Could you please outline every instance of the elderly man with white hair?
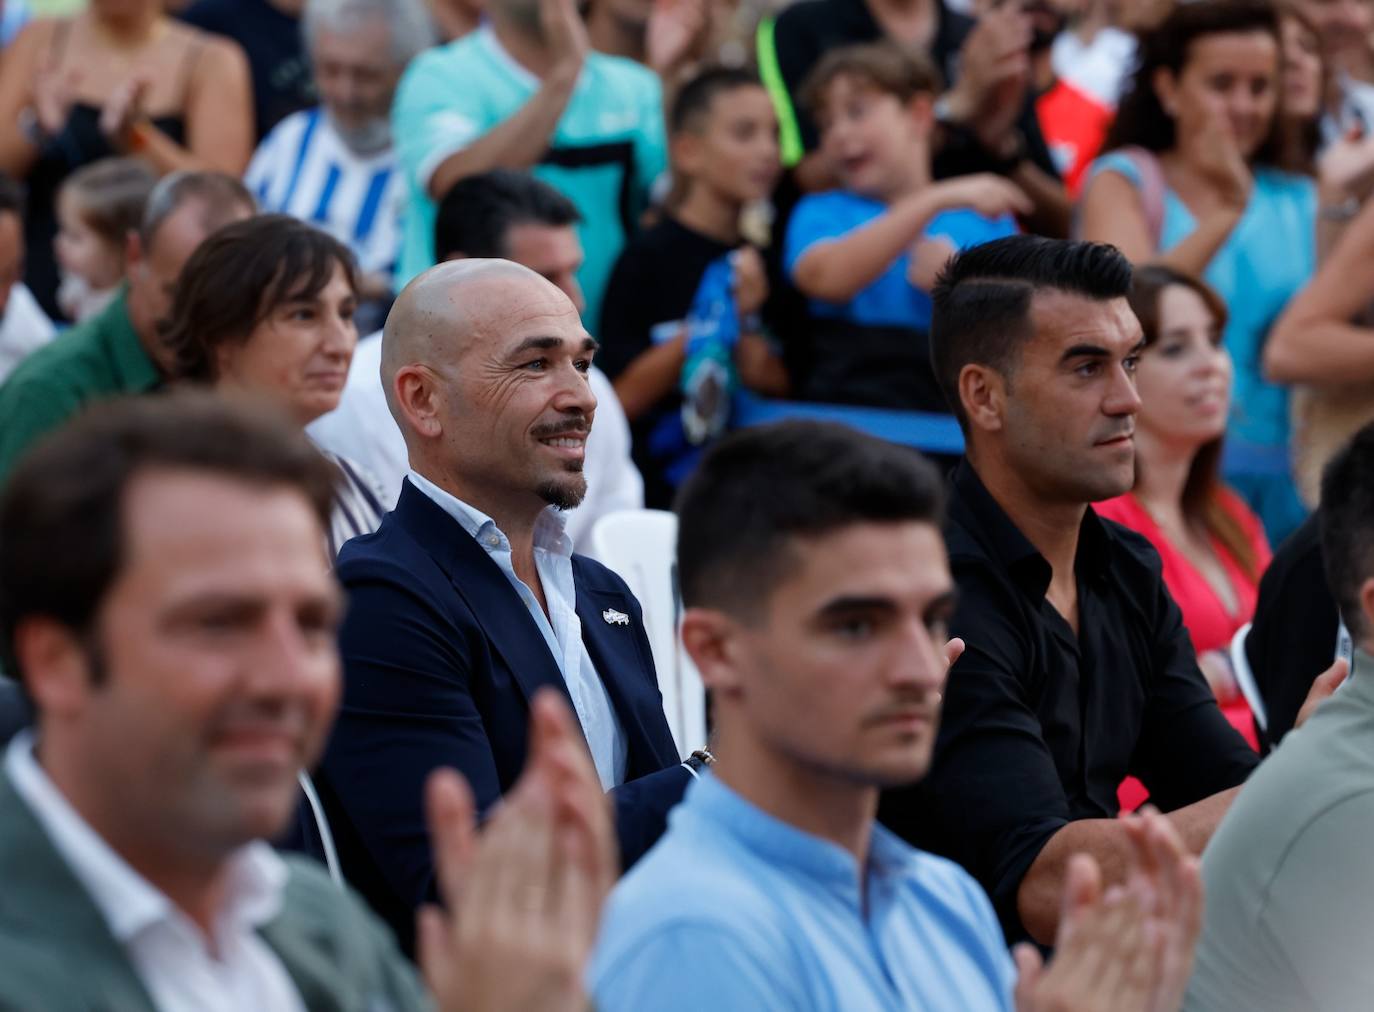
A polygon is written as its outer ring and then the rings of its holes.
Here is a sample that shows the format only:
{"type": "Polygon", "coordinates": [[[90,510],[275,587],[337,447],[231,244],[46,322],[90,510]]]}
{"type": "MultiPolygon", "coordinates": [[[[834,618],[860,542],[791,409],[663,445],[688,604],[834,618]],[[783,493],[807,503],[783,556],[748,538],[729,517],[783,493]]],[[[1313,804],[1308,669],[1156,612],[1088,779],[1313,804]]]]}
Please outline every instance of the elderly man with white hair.
{"type": "Polygon", "coordinates": [[[321,105],[288,116],[261,142],[244,177],[264,211],[286,213],[315,223],[351,248],[363,273],[363,299],[390,302],[391,273],[397,254],[405,184],[396,167],[388,113],[400,75],[412,58],[435,42],[432,22],[423,0],[306,0],[301,25],[321,105]]]}

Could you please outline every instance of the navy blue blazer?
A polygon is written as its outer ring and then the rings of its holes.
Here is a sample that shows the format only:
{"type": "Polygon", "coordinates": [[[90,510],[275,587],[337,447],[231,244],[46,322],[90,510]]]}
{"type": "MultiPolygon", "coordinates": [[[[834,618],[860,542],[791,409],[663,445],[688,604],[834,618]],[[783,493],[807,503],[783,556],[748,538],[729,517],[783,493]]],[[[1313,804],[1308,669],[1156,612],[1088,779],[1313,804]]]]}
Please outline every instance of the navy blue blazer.
{"type": "MultiPolygon", "coordinates": [[[[346,542],[335,565],[350,600],[340,639],[344,668],[343,704],[316,781],[347,878],[392,926],[406,951],[413,952],[414,910],[436,896],[421,792],[428,774],[438,766],[454,766],[468,779],[482,811],[516,783],[526,757],[530,699],[545,685],[567,694],[566,682],[540,631],[505,574],[459,523],[407,481],[395,508],[374,533],[346,542]]],[[[665,829],[667,811],[679,800],[692,775],[683,768],[667,724],[639,604],[621,578],[595,561],[576,555],[572,559],[578,613],[587,650],[608,691],[628,742],[626,783],[613,792],[623,862],[628,867],[665,829]],[[610,608],[630,616],[629,624],[610,624],[602,616],[610,608]]]]}

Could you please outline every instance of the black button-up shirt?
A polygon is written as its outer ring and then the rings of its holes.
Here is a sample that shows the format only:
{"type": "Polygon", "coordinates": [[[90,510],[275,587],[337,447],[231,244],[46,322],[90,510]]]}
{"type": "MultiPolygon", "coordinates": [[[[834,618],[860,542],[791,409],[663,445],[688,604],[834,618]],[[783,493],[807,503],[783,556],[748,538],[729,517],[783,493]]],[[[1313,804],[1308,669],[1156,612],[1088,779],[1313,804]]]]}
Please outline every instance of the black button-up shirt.
{"type": "Polygon", "coordinates": [[[950,634],[964,638],[968,649],[949,675],[932,769],[920,786],[886,794],[883,821],[922,848],[953,858],[966,867],[990,894],[1010,940],[1025,938],[1015,903],[1021,880],[1051,836],[1071,820],[1117,816],[1117,786],[1129,774],[1141,779],[1156,805],[1167,812],[1242,783],[1258,759],[1222,716],[1199,668],[1178,607],[1163,584],[1160,557],[1143,537],[1088,511],[1082,524],[1075,566],[1078,588],[1078,635],[1045,598],[1053,569],[1006,515],[965,460],[953,475],[946,535],[951,567],[960,597],[950,634]]]}

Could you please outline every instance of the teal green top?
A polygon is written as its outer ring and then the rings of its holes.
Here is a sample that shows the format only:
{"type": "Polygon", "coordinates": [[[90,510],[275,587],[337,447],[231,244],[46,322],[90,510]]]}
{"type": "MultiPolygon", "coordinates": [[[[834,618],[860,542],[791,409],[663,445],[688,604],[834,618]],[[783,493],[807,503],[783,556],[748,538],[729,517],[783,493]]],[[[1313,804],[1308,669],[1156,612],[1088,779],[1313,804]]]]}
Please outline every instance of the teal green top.
{"type": "Polygon", "coordinates": [[[98,314],[76,325],[27,357],[0,387],[0,486],[21,456],[39,437],[56,428],[92,402],[123,394],[144,393],[161,383],[161,374],[145,350],[128,314],[126,289],[98,314]]]}
{"type": "MultiPolygon", "coordinates": [[[[578,276],[586,301],[585,324],[594,333],[599,323],[601,299],[614,263],[647,202],[649,187],[667,164],[661,85],[655,73],[630,60],[592,52],[587,56],[573,93],[549,140],[549,147],[530,172],[567,196],[583,217],[577,228],[586,258],[578,276]]],[[[488,25],[449,44],[424,52],[410,63],[398,87],[392,111],[393,137],[409,193],[396,276],[397,290],[434,263],[434,231],[437,208],[426,187],[437,166],[519,111],[538,91],[541,82],[508,55],[488,25]]]]}

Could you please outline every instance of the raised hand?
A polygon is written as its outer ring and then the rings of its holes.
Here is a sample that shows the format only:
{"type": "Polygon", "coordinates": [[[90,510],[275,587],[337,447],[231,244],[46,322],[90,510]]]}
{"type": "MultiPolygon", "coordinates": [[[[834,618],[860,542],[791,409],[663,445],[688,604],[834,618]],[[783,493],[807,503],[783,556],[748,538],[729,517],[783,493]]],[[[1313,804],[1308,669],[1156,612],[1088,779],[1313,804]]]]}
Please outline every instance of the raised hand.
{"type": "Polygon", "coordinates": [[[107,98],[102,108],[99,121],[100,130],[116,148],[125,148],[131,127],[143,114],[143,102],[150,85],[150,79],[146,73],[136,73],[113,90],[107,98]]]}
{"type": "Polygon", "coordinates": [[[691,60],[700,56],[710,22],[710,14],[705,0],[655,0],[647,27],[646,52],[648,65],[666,80],[671,80],[678,69],[691,60]]]}
{"type": "Polygon", "coordinates": [[[1223,113],[1215,111],[1203,121],[1191,145],[1196,154],[1198,167],[1204,177],[1218,192],[1227,206],[1242,211],[1248,203],[1253,183],[1253,176],[1235,141],[1231,128],[1223,113]]]}
{"type": "Polygon", "coordinates": [[[1003,3],[982,15],[961,48],[959,77],[950,94],[950,102],[955,119],[971,127],[985,146],[995,149],[1014,126],[1021,113],[1030,77],[1031,22],[1018,3],[1003,3]]]}
{"type": "Polygon", "coordinates": [[[578,11],[575,0],[540,0],[539,14],[544,38],[552,58],[553,74],[570,86],[578,78],[589,48],[589,43],[585,25],[578,11]]]}
{"type": "Polygon", "coordinates": [[[1303,703],[1295,720],[1294,728],[1301,727],[1322,702],[1333,694],[1345,680],[1350,670],[1349,661],[1339,657],[1328,669],[1316,678],[1303,703]]]}
{"type": "Polygon", "coordinates": [[[582,979],[595,937],[601,907],[616,874],[615,846],[608,805],[565,703],[548,689],[533,700],[530,758],[522,776],[477,836],[472,795],[461,775],[451,770],[436,770],[427,784],[426,797],[437,882],[446,909],[428,906],[418,914],[417,957],[436,1004],[444,1012],[493,1012],[516,1009],[580,1012],[588,1005],[582,979]]]}
{"type": "Polygon", "coordinates": [[[37,123],[43,133],[50,136],[60,133],[65,127],[80,78],[79,72],[75,70],[44,69],[35,74],[32,84],[32,105],[37,123]]]}

